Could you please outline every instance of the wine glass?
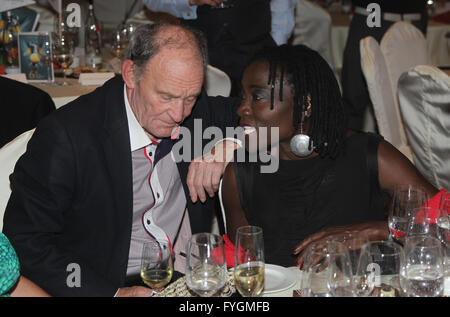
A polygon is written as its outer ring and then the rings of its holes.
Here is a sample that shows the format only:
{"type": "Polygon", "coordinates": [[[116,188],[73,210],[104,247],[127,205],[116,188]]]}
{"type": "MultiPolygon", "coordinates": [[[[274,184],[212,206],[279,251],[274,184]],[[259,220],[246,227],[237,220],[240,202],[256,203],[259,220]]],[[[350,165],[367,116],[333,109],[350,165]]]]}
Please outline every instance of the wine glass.
{"type": "Polygon", "coordinates": [[[441,196],[439,207],[439,208],[444,210],[448,212],[449,212],[450,208],[450,193],[446,192],[448,193],[443,193],[441,196]]]}
{"type": "Polygon", "coordinates": [[[192,235],[188,245],[186,265],[186,283],[189,288],[202,297],[212,296],[224,286],[228,277],[224,249],[224,242],[221,236],[210,233],[200,233],[192,235]]]}
{"type": "Polygon", "coordinates": [[[441,209],[429,207],[422,207],[413,210],[414,216],[411,217],[408,224],[407,232],[406,236],[427,235],[438,239],[443,242],[445,238],[444,236],[448,228],[448,216],[447,212],[441,209]]]}
{"type": "Polygon", "coordinates": [[[389,297],[400,296],[399,288],[400,288],[399,280],[400,262],[402,247],[397,243],[390,241],[372,241],[363,245],[354,281],[355,292],[357,296],[366,297],[389,297]]]}
{"type": "Polygon", "coordinates": [[[406,296],[415,297],[435,297],[443,295],[444,285],[444,269],[443,254],[441,242],[437,239],[429,236],[418,235],[416,236],[411,236],[406,239],[404,250],[401,257],[401,263],[400,280],[401,286],[406,296]]]}
{"type": "Polygon", "coordinates": [[[428,197],[425,191],[422,187],[413,185],[399,185],[394,190],[392,205],[389,214],[389,227],[391,236],[396,238],[397,240],[402,241],[406,233],[408,222],[414,209],[425,205],[428,200],[428,197]]]}
{"type": "Polygon", "coordinates": [[[141,272],[140,274],[143,282],[151,288],[157,290],[161,290],[166,284],[170,282],[173,274],[172,248],[169,241],[160,241],[152,240],[149,242],[144,243],[142,252],[141,265],[141,272]]]}
{"type": "Polygon", "coordinates": [[[261,296],[263,292],[265,283],[265,266],[264,253],[263,232],[262,228],[255,226],[245,226],[243,227],[239,227],[236,234],[234,279],[236,288],[243,297],[254,297],[261,296]]]}
{"type": "Polygon", "coordinates": [[[55,37],[54,46],[53,51],[54,59],[60,66],[63,70],[63,82],[59,85],[66,86],[71,86],[66,80],[67,71],[70,65],[72,64],[74,56],[74,42],[73,35],[68,31],[65,23],[62,22],[56,26],[58,31],[55,37]]]}
{"type": "Polygon", "coordinates": [[[336,241],[341,243],[347,247],[349,253],[352,269],[352,273],[356,275],[356,271],[361,252],[362,246],[369,241],[366,235],[356,232],[347,232],[340,234],[332,235],[329,240],[332,241],[336,241]]]}
{"type": "Polygon", "coordinates": [[[304,264],[305,273],[302,280],[301,291],[305,297],[350,297],[354,296],[352,267],[350,257],[348,251],[348,247],[339,241],[329,240],[330,241],[313,243],[308,246],[304,264]]]}

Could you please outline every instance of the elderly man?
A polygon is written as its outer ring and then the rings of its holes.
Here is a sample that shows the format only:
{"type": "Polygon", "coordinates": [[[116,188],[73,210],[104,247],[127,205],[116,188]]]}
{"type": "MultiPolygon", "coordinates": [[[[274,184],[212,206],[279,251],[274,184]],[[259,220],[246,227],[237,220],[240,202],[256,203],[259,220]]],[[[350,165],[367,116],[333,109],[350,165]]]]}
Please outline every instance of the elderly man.
{"type": "Polygon", "coordinates": [[[139,27],[131,38],[127,57],[122,66],[122,77],[116,77],[92,93],[81,97],[57,111],[38,126],[25,154],[18,162],[11,177],[12,193],[4,218],[4,231],[17,251],[22,267],[22,272],[53,296],[149,296],[149,289],[137,286],[124,287],[131,278],[139,274],[142,248],[144,242],[167,240],[174,245],[175,267],[191,233],[210,231],[212,199],[225,163],[200,161],[193,165],[188,162],[174,163],[171,152],[175,139],[171,135],[179,130],[180,125],[193,128],[193,120],[200,117],[204,128],[214,125],[223,128],[235,125],[238,119],[235,111],[238,105],[232,99],[207,97],[202,89],[206,63],[206,47],[200,34],[181,26],[166,24],[156,24],[139,27]]]}

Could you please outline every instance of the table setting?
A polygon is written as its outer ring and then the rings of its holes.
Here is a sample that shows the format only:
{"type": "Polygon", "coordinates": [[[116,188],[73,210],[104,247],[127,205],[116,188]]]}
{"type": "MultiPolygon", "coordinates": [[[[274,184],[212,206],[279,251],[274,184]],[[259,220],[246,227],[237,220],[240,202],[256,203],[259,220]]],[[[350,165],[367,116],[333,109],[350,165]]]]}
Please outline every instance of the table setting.
{"type": "MultiPolygon", "coordinates": [[[[264,248],[263,229],[256,226],[246,226],[238,228],[234,248],[234,255],[230,255],[230,245],[225,246],[223,237],[210,233],[202,233],[193,235],[187,248],[185,275],[175,271],[171,282],[167,279],[161,284],[153,284],[153,289],[157,285],[164,286],[154,292],[153,297],[362,297],[447,297],[450,293],[450,219],[446,209],[450,203],[450,194],[443,194],[436,207],[429,199],[422,187],[410,185],[396,187],[393,194],[393,202],[389,210],[389,221],[390,239],[385,241],[369,241],[365,235],[354,232],[331,235],[326,241],[320,240],[310,244],[306,250],[305,260],[301,266],[286,267],[264,262],[264,248]]],[[[143,254],[143,264],[147,257],[143,254]]]]}

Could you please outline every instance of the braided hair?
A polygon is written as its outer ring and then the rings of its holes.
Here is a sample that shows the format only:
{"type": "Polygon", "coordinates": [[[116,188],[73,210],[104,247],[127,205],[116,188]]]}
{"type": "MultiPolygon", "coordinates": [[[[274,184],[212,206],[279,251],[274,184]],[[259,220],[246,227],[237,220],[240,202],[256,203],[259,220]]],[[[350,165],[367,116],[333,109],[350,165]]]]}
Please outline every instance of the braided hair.
{"type": "Polygon", "coordinates": [[[274,106],[275,90],[275,82],[279,77],[279,100],[283,102],[283,84],[287,83],[294,88],[294,104],[293,125],[296,130],[302,122],[302,115],[306,112],[307,100],[311,102],[311,115],[309,119],[309,129],[308,133],[317,153],[322,157],[328,156],[336,157],[344,140],[346,129],[346,119],[343,102],[338,84],[334,74],[326,61],[315,51],[303,45],[284,45],[277,47],[265,48],[256,54],[251,61],[267,61],[269,65],[269,73],[268,84],[271,88],[271,110],[274,106]]]}

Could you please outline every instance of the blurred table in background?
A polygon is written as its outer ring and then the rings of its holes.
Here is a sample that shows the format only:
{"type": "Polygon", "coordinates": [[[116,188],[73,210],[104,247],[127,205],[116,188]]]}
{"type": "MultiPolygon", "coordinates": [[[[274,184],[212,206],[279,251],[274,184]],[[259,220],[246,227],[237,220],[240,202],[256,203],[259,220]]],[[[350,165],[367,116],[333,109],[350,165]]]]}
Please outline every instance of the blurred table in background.
{"type": "Polygon", "coordinates": [[[63,82],[63,78],[55,77],[55,84],[35,83],[29,82],[29,84],[41,89],[49,94],[52,98],[55,104],[56,108],[59,108],[67,103],[72,101],[79,97],[79,96],[87,94],[93,91],[100,86],[96,85],[82,86],[84,85],[79,84],[78,79],[72,78],[66,78],[66,81],[71,85],[67,86],[63,86],[57,85],[63,82]]]}
{"type": "MultiPolygon", "coordinates": [[[[450,25],[448,24],[440,23],[430,19],[428,25],[426,39],[427,37],[428,48],[431,64],[435,66],[446,67],[450,66],[450,44],[448,43],[450,40],[446,38],[446,34],[450,31],[450,25]]],[[[350,19],[350,15],[346,15],[341,13],[330,13],[332,20],[331,41],[334,67],[338,70],[342,68],[343,55],[349,29],[350,19]]]]}

